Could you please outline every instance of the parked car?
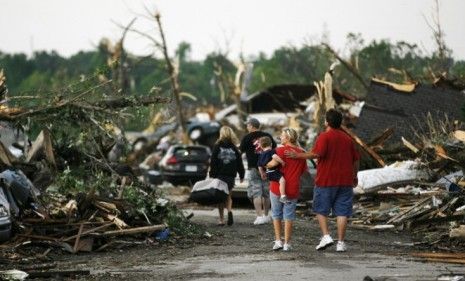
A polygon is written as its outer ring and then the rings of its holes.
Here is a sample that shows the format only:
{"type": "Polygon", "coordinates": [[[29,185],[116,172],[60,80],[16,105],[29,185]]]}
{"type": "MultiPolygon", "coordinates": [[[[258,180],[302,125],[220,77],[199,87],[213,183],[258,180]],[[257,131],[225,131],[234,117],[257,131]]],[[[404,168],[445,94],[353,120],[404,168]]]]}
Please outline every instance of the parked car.
{"type": "MultiPolygon", "coordinates": [[[[304,202],[311,201],[313,198],[314,179],[316,175],[316,166],[314,162],[310,160],[307,160],[308,168],[309,166],[308,173],[304,173],[301,177],[300,194],[299,201],[304,202]]],[[[248,180],[247,182],[248,174],[248,170],[246,170],[245,180],[241,184],[237,177],[236,180],[235,186],[232,194],[233,198],[247,198],[247,194],[248,180]]],[[[247,167],[247,163],[244,159],[244,166],[247,167]]]]}
{"type": "Polygon", "coordinates": [[[211,152],[209,147],[201,145],[172,145],[160,161],[159,166],[163,179],[175,185],[184,183],[193,184],[198,181],[206,178],[208,170],[211,152]]]}

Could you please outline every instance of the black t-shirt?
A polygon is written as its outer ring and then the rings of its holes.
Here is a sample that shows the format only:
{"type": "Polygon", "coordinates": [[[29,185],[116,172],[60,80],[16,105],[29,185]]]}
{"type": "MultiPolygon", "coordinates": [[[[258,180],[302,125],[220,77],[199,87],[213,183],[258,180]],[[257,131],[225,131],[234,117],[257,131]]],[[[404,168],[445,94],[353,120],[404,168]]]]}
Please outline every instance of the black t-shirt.
{"type": "Polygon", "coordinates": [[[266,136],[270,137],[272,141],[272,148],[276,148],[276,143],[270,134],[260,131],[255,131],[245,135],[240,144],[240,149],[241,153],[245,153],[247,158],[248,168],[257,168],[258,157],[262,150],[261,149],[259,143],[259,138],[266,136]]]}

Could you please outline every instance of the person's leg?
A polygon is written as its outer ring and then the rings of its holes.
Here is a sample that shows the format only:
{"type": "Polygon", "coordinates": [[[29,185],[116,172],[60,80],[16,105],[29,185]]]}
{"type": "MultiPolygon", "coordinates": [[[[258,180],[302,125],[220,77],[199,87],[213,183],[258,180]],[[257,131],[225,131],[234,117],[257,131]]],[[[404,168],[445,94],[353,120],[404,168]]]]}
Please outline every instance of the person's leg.
{"type": "Polygon", "coordinates": [[[292,230],[293,222],[292,220],[285,220],[284,223],[284,240],[285,244],[289,244],[291,239],[292,234],[292,230]]]}
{"type": "Polygon", "coordinates": [[[259,217],[263,216],[264,212],[263,211],[263,201],[264,201],[262,197],[260,196],[261,197],[256,197],[253,199],[253,203],[256,213],[257,217],[259,217]]]}
{"type": "Polygon", "coordinates": [[[273,225],[274,233],[275,238],[273,246],[273,250],[278,250],[283,248],[283,245],[281,239],[282,228],[283,210],[283,204],[279,201],[279,197],[277,195],[271,194],[270,193],[271,208],[271,212],[273,221],[273,225]]]}
{"type": "Polygon", "coordinates": [[[334,213],[337,217],[337,228],[338,240],[342,242],[344,241],[346,230],[348,219],[352,214],[353,204],[353,189],[350,187],[339,187],[337,193],[334,204],[334,213]]]}
{"type": "Polygon", "coordinates": [[[316,250],[323,250],[332,245],[334,242],[330,235],[327,218],[330,212],[332,204],[332,196],[334,192],[334,189],[329,187],[319,188],[321,187],[315,187],[314,190],[313,207],[313,211],[315,212],[319,225],[322,235],[322,237],[318,245],[316,246],[316,250]]]}
{"type": "Polygon", "coordinates": [[[226,201],[226,208],[228,212],[231,212],[232,210],[232,199],[231,194],[229,194],[226,201]]]}
{"type": "Polygon", "coordinates": [[[263,198],[263,212],[264,216],[268,216],[268,215],[270,208],[271,202],[270,204],[270,199],[268,198],[263,198]]]}
{"type": "Polygon", "coordinates": [[[265,217],[268,217],[268,215],[271,205],[270,198],[269,183],[270,185],[269,181],[262,181],[262,189],[263,203],[262,208],[265,217]]]}
{"type": "Polygon", "coordinates": [[[344,241],[346,230],[348,219],[347,217],[343,216],[338,216],[337,219],[337,229],[338,241],[344,241]]]}
{"type": "Polygon", "coordinates": [[[263,216],[263,210],[262,187],[261,185],[262,181],[259,174],[257,169],[253,168],[249,170],[249,178],[248,197],[252,199],[252,202],[258,218],[262,216],[263,216]]]}
{"type": "Polygon", "coordinates": [[[327,216],[322,215],[320,214],[316,214],[317,219],[319,224],[320,229],[323,235],[329,235],[329,230],[327,220],[327,216]]]}
{"type": "Polygon", "coordinates": [[[234,221],[232,211],[232,203],[231,190],[230,193],[227,198],[226,202],[227,214],[227,225],[230,226],[234,223],[234,221]]]}
{"type": "Polygon", "coordinates": [[[295,218],[297,199],[291,199],[284,203],[283,202],[283,207],[284,229],[284,240],[283,251],[287,251],[291,250],[291,246],[290,243],[292,235],[293,222],[295,218]]]}
{"type": "Polygon", "coordinates": [[[224,209],[225,205],[224,203],[220,203],[219,205],[218,203],[219,219],[219,224],[224,224],[224,209]]]}
{"type": "Polygon", "coordinates": [[[332,189],[328,187],[315,187],[313,194],[313,210],[316,215],[319,225],[321,231],[323,235],[329,235],[329,230],[327,220],[329,214],[331,209],[331,197],[332,189]]]}
{"type": "Polygon", "coordinates": [[[282,221],[279,219],[273,219],[274,232],[275,236],[275,241],[280,241],[281,239],[281,233],[282,221]]]}

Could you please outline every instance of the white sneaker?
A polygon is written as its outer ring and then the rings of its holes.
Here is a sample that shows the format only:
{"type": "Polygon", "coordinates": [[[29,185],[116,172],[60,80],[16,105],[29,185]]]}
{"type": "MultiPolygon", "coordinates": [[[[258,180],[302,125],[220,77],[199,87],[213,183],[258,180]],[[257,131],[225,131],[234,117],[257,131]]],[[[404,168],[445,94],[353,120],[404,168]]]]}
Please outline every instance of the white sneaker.
{"type": "Polygon", "coordinates": [[[345,252],[347,251],[347,247],[345,242],[343,241],[338,241],[336,247],[336,251],[339,252],[345,252]]]}
{"type": "Polygon", "coordinates": [[[292,248],[290,244],[289,243],[285,243],[283,246],[283,251],[288,251],[292,250],[292,248]]]}
{"type": "Polygon", "coordinates": [[[265,218],[264,216],[257,216],[257,217],[254,222],[253,224],[256,225],[261,225],[266,223],[265,218]]]}
{"type": "Polygon", "coordinates": [[[330,235],[324,235],[321,239],[319,244],[316,246],[316,250],[323,250],[330,246],[334,244],[334,242],[330,235]]]}
{"type": "Polygon", "coordinates": [[[264,216],[266,215],[263,216],[264,220],[264,223],[270,223],[272,220],[271,216],[269,215],[264,216]]]}
{"type": "MultiPolygon", "coordinates": [[[[274,240],[273,249],[274,251],[279,250],[283,248],[283,244],[281,240],[276,240],[275,242],[274,240]]],[[[287,245],[286,243],[285,245],[287,245]]]]}

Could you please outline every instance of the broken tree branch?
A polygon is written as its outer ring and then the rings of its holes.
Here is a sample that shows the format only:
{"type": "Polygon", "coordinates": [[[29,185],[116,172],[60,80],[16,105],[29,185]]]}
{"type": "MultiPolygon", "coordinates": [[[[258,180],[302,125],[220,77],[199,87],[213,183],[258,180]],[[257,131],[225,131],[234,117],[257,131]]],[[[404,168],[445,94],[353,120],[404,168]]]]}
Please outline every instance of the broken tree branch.
{"type": "Polygon", "coordinates": [[[369,88],[368,84],[367,84],[359,73],[350,63],[346,61],[341,57],[339,56],[335,50],[331,48],[328,44],[324,43],[322,43],[323,46],[327,48],[327,50],[331,52],[336,58],[338,60],[357,78],[366,90],[370,89],[369,88]]]}

